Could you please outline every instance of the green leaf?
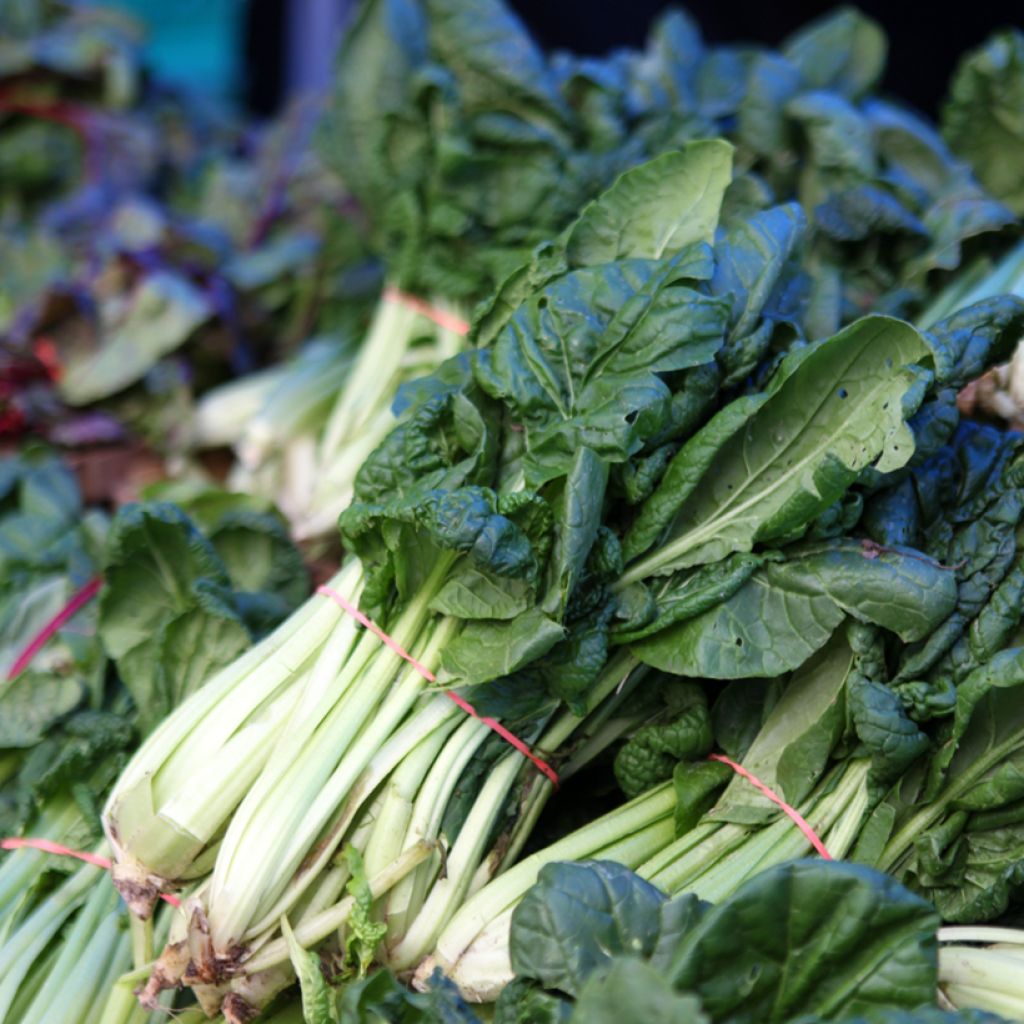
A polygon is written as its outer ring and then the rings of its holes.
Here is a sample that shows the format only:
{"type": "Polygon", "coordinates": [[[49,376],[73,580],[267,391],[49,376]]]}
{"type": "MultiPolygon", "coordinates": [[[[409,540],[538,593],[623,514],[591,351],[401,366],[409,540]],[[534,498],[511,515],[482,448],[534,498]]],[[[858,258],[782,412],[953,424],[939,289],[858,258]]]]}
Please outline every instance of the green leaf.
{"type": "Polygon", "coordinates": [[[676,989],[695,993],[712,1020],[744,1024],[781,1024],[800,1014],[819,1014],[827,1019],[843,1019],[882,1006],[912,1010],[933,1000],[936,983],[936,931],[940,919],[927,903],[881,873],[858,866],[836,862],[796,861],[765,871],[747,882],[727,901],[711,908],[681,943],[669,974],[676,989]]]}
{"type": "MultiPolygon", "coordinates": [[[[737,412],[724,411],[682,448],[673,463],[680,462],[682,481],[670,470],[653,498],[658,525],[671,520],[660,550],[627,570],[626,582],[721,558],[732,552],[749,550],[756,543],[790,535],[834,503],[868,465],[885,472],[903,466],[913,453],[913,438],[904,420],[922,398],[920,371],[907,365],[927,354],[922,338],[909,325],[884,317],[867,317],[829,340],[791,354],[783,363],[764,397],[742,400],[737,412]],[[691,474],[684,468],[695,453],[703,472],[691,474]]],[[[642,513],[638,521],[645,542],[653,530],[642,513]]],[[[627,540],[627,552],[649,545],[627,540]]]]}
{"type": "Polygon", "coordinates": [[[671,408],[671,391],[657,374],[706,364],[721,346],[726,312],[723,301],[693,290],[685,253],[662,261],[633,259],[576,270],[558,279],[524,302],[476,362],[477,379],[485,392],[507,403],[525,427],[527,454],[524,462],[528,484],[535,486],[568,472],[578,449],[586,446],[606,462],[620,462],[639,451],[646,439],[661,432],[671,408]]]}
{"type": "Polygon", "coordinates": [[[622,958],[613,960],[607,972],[593,976],[582,987],[570,1021],[576,1024],[619,1024],[629,1020],[685,1024],[711,1024],[711,1018],[702,1011],[700,1000],[695,995],[676,993],[663,974],[654,967],[640,960],[622,958]]]}
{"type": "MultiPolygon", "coordinates": [[[[372,1022],[399,1022],[403,1024],[480,1024],[479,1019],[462,1000],[455,985],[438,970],[429,978],[429,988],[422,992],[414,992],[399,982],[387,970],[378,970],[361,979],[347,983],[342,991],[339,1003],[341,1024],[368,1024],[372,1022]]],[[[538,1024],[548,1024],[543,1017],[537,1016],[538,1024]]]]}
{"type": "Polygon", "coordinates": [[[710,753],[713,740],[710,715],[704,690],[693,684],[681,684],[665,689],[667,705],[663,716],[666,720],[646,725],[639,729],[616,754],[614,765],[616,779],[626,795],[632,798],[671,776],[678,761],[693,761],[710,753]]]}
{"type": "Polygon", "coordinates": [[[720,791],[736,777],[731,767],[717,761],[706,760],[697,762],[681,762],[676,765],[672,776],[676,799],[676,805],[674,818],[676,835],[680,836],[691,830],[698,822],[716,803],[720,791]]]}
{"type": "Polygon", "coordinates": [[[517,978],[504,987],[495,1004],[495,1014],[493,1024],[567,1024],[572,1013],[572,1006],[567,1000],[554,994],[545,992],[530,980],[517,978]]]}
{"type": "Polygon", "coordinates": [[[731,177],[733,148],[721,139],[690,142],[681,152],[664,154],[623,174],[609,190],[584,209],[568,233],[565,249],[568,260],[572,267],[593,266],[627,258],[659,258],[676,252],[695,242],[712,243],[723,196],[731,177]]]}
{"type": "MultiPolygon", "coordinates": [[[[677,573],[657,591],[655,616],[637,628],[617,630],[614,637],[616,643],[624,644],[633,643],[660,632],[668,627],[696,616],[725,602],[740,590],[763,563],[764,557],[744,553],[730,556],[715,565],[697,567],[691,571],[677,573]]],[[[643,593],[654,599],[644,587],[643,593]]],[[[633,600],[640,596],[634,592],[633,600]]]]}
{"type": "Polygon", "coordinates": [[[281,929],[288,946],[290,960],[299,982],[301,994],[303,1017],[305,1024],[341,1024],[334,993],[324,978],[318,955],[303,948],[298,942],[286,918],[282,917],[280,923],[281,929]]]}
{"type": "Polygon", "coordinates": [[[864,679],[856,679],[851,682],[848,694],[850,716],[858,738],[866,747],[872,758],[872,775],[880,781],[890,782],[899,777],[909,765],[929,749],[931,745],[928,737],[906,714],[899,696],[881,683],[864,679]]]}
{"type": "Polygon", "coordinates": [[[886,57],[887,45],[884,32],[878,24],[853,8],[843,8],[820,19],[800,30],[782,44],[782,53],[800,72],[805,82],[813,89],[831,89],[855,99],[873,87],[881,76],[886,57]]]}
{"type": "Polygon", "coordinates": [[[1024,209],[1024,186],[1016,169],[1024,157],[1024,35],[1019,30],[1011,29],[994,35],[982,46],[971,52],[962,60],[951,82],[949,98],[942,112],[943,133],[954,152],[968,161],[980,181],[991,194],[1004,201],[1019,215],[1024,209]]]}
{"type": "Polygon", "coordinates": [[[582,574],[589,554],[601,525],[604,496],[608,477],[608,466],[590,448],[582,447],[576,453],[566,478],[557,520],[556,535],[552,564],[554,575],[553,596],[557,598],[557,607],[549,610],[562,613],[582,574]]]}
{"type": "Polygon", "coordinates": [[[512,914],[510,953],[515,974],[539,981],[544,987],[579,996],[586,982],[596,972],[603,972],[618,953],[643,958],[653,953],[660,929],[660,908],[666,898],[655,888],[624,867],[611,862],[556,863],[543,866],[536,884],[527,892],[512,914]]]}
{"type": "Polygon", "coordinates": [[[0,748],[25,748],[33,746],[45,736],[49,729],[81,704],[85,695],[84,687],[78,679],[28,671],[5,683],[0,683],[0,748]]]}
{"type": "Polygon", "coordinates": [[[376,949],[387,933],[387,924],[382,921],[376,921],[372,918],[374,898],[367,879],[361,853],[350,843],[343,852],[351,877],[345,888],[354,901],[353,909],[346,923],[345,948],[346,959],[356,962],[359,977],[364,977],[375,958],[376,949]]]}
{"type": "Polygon", "coordinates": [[[829,639],[844,617],[844,611],[829,597],[792,588],[786,578],[776,573],[776,566],[769,564],[757,572],[729,599],[706,612],[677,624],[632,645],[630,649],[644,663],[677,675],[722,679],[776,676],[800,666],[829,639]]]}
{"type": "MultiPolygon", "coordinates": [[[[818,782],[845,727],[845,690],[854,655],[845,639],[838,636],[794,674],[742,757],[743,766],[793,805],[800,804],[818,782]]],[[[713,819],[748,824],[770,820],[777,815],[777,807],[754,789],[747,780],[735,776],[711,813],[713,819]]]]}
{"type": "Polygon", "coordinates": [[[249,645],[251,637],[234,608],[227,571],[210,543],[175,505],[157,504],[124,506],[117,515],[111,529],[104,586],[99,606],[99,634],[135,702],[145,731],[160,721],[184,696],[249,645]]]}
{"type": "Polygon", "coordinates": [[[441,589],[431,602],[430,608],[442,614],[452,615],[465,619],[512,619],[529,609],[532,594],[527,582],[498,576],[484,568],[465,562],[457,565],[446,579],[441,589]]]}
{"type": "Polygon", "coordinates": [[[212,308],[202,291],[183,276],[165,271],[158,271],[147,276],[116,320],[109,317],[102,322],[99,346],[90,350],[79,348],[61,353],[62,373],[58,385],[62,397],[72,405],[84,405],[114,394],[141,379],[159,359],[180,347],[198,327],[211,316],[212,308]]]}
{"type": "Polygon", "coordinates": [[[771,310],[771,301],[790,260],[801,243],[806,230],[806,217],[797,203],[792,203],[754,214],[726,227],[715,244],[716,265],[711,287],[716,295],[731,295],[730,341],[744,337],[757,326],[760,317],[771,310]]]}
{"type": "Polygon", "coordinates": [[[511,673],[547,653],[565,636],[565,629],[537,608],[531,608],[509,621],[485,621],[469,622],[456,638],[446,647],[442,655],[442,666],[447,677],[462,683],[483,683],[511,673]]]}
{"type": "Polygon", "coordinates": [[[909,640],[924,636],[941,624],[955,606],[957,596],[954,573],[915,553],[892,549],[880,553],[845,539],[804,545],[792,550],[792,558],[765,563],[733,594],[717,606],[633,644],[631,649],[644,662],[679,675],[731,678],[778,675],[799,666],[827,641],[845,615],[880,625],[909,640]]]}

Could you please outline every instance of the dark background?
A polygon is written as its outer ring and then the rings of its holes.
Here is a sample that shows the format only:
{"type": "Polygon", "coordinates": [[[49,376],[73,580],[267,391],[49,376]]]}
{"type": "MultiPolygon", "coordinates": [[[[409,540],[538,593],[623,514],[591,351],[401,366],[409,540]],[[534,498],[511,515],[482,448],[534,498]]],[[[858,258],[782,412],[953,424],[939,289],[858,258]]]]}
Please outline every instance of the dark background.
{"type": "MultiPolygon", "coordinates": [[[[885,90],[935,117],[959,57],[967,50],[983,42],[994,30],[1012,25],[1024,27],[1024,3],[968,1],[948,4],[894,0],[868,0],[855,5],[880,23],[889,37],[889,60],[884,84],[885,90]]],[[[569,47],[582,52],[600,54],[617,45],[642,46],[648,27],[658,12],[671,5],[661,0],[512,0],[512,4],[546,47],[569,47]]],[[[717,44],[750,41],[776,46],[792,31],[840,5],[830,2],[751,0],[682,3],[699,24],[706,40],[717,44]]]]}
{"type": "MultiPolygon", "coordinates": [[[[993,30],[1013,25],[1024,27],[1024,0],[1015,3],[978,0],[946,5],[905,0],[865,0],[857,6],[882,24],[891,43],[884,90],[933,117],[937,114],[960,55],[982,42],[993,30]]],[[[544,46],[570,48],[580,53],[600,55],[617,46],[642,46],[653,18],[671,4],[661,0],[508,0],[544,46]]],[[[698,0],[683,5],[698,21],[707,40],[714,43],[756,42],[776,46],[794,29],[836,8],[837,3],[807,0],[718,0],[698,0]]],[[[282,100],[287,76],[288,0],[252,0],[248,9],[245,46],[247,106],[255,113],[271,114],[282,100]]],[[[351,9],[355,0],[334,0],[340,9],[351,9]]]]}

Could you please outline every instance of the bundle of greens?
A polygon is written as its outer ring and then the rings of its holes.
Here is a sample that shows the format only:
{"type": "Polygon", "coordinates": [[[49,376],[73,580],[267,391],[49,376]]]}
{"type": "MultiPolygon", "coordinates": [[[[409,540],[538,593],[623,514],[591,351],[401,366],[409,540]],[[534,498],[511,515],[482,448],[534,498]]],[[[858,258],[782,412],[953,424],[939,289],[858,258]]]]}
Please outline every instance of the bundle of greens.
{"type": "Polygon", "coordinates": [[[482,5],[461,0],[377,0],[364,4],[340,55],[336,89],[324,120],[321,150],[361,204],[390,279],[350,376],[326,421],[319,412],[303,421],[314,429],[297,440],[287,421],[238,451],[238,486],[261,486],[252,473],[261,460],[289,464],[286,503],[299,537],[328,533],[353,495],[355,471],[407,404],[393,399],[401,384],[459,348],[461,340],[448,326],[459,307],[483,299],[469,336],[477,345],[490,343],[488,294],[505,291],[537,245],[559,233],[584,202],[625,168],[696,139],[723,136],[735,145],[738,174],[725,205],[738,218],[795,199],[808,222],[801,252],[804,326],[809,338],[823,339],[864,313],[914,314],[939,277],[960,265],[964,246],[1001,249],[1000,231],[1014,221],[1012,211],[987,194],[929,124],[873,94],[885,62],[885,38],[878,25],[852,10],[840,11],[794,35],[778,50],[705,45],[696,26],[679,11],[662,18],[642,52],[618,51],[603,60],[542,53],[499,0],[482,5]],[[430,299],[438,314],[433,322],[420,315],[423,303],[402,294],[430,299]]]}
{"type": "MultiPolygon", "coordinates": [[[[106,1022],[159,1020],[140,1013],[131,991],[112,987],[119,974],[152,958],[152,939],[143,928],[127,928],[123,904],[101,868],[56,855],[45,845],[104,856],[107,852],[99,819],[99,804],[138,741],[211,670],[231,659],[293,610],[306,592],[306,573],[279,517],[243,497],[196,488],[175,490],[194,518],[173,504],[157,503],[126,507],[110,521],[100,510],[84,508],[74,477],[52,454],[29,452],[0,461],[4,489],[0,531],[5,586],[3,640],[5,680],[0,689],[2,776],[0,780],[0,837],[27,835],[45,847],[14,848],[0,859],[0,1014],[8,1021],[92,1022],[109,998],[106,1022]],[[79,601],[86,583],[103,571],[99,601],[79,601]]],[[[162,944],[170,921],[165,915],[155,933],[162,944]]]]}
{"type": "MultiPolygon", "coordinates": [[[[686,623],[673,657],[680,675],[739,679],[720,691],[702,721],[689,710],[674,723],[638,733],[619,754],[615,768],[627,794],[640,793],[630,804],[522,862],[469,900],[440,937],[435,957],[419,968],[422,983],[438,963],[474,998],[491,998],[511,978],[509,922],[519,899],[548,861],[611,856],[671,894],[685,892],[716,901],[730,896],[745,880],[776,863],[811,852],[809,839],[749,782],[717,762],[674,761],[698,727],[715,736],[716,745],[796,808],[823,839],[829,853],[883,869],[930,899],[946,921],[977,923],[1003,914],[1024,883],[1018,776],[1024,741],[1020,697],[1022,653],[1019,642],[1021,584],[1019,541],[1023,507],[1020,438],[965,422],[947,445],[883,481],[865,480],[864,509],[853,535],[865,561],[883,561],[897,550],[929,567],[936,624],[915,642],[899,642],[865,621],[864,607],[847,609],[854,619],[790,676],[780,676],[778,652],[789,648],[791,624],[799,624],[799,600],[793,597],[775,613],[763,599],[755,616],[742,591],[686,623]],[[735,633],[755,654],[739,653],[726,665],[707,639],[735,633]],[[770,639],[771,661],[749,643],[754,628],[770,639]],[[696,641],[705,649],[700,661],[689,651],[696,641]]],[[[830,558],[850,590],[864,586],[858,566],[838,562],[835,549],[830,558]]],[[[907,611],[905,598],[889,591],[888,626],[907,611]]],[[[816,578],[804,570],[798,595],[816,578]]],[[[961,340],[979,336],[963,322],[961,340]]],[[[786,550],[786,564],[807,544],[786,550]]]]}
{"type": "MultiPolygon", "coordinates": [[[[937,916],[928,904],[886,876],[854,865],[799,861],[770,869],[715,906],[687,894],[670,899],[631,871],[611,861],[548,864],[511,919],[511,947],[516,976],[485,1019],[504,1024],[646,1020],[696,1022],[841,1022],[871,1024],[1000,1024],[1004,1019],[970,999],[999,1001],[998,983],[1019,993],[1019,982],[994,961],[1006,948],[979,951],[936,942],[937,916]],[[957,969],[985,987],[973,989],[955,981],[957,969]],[[827,918],[807,913],[808,908],[828,907],[827,918]],[[962,1012],[946,1012],[953,992],[962,1012]]],[[[421,993],[409,992],[384,971],[347,985],[340,993],[331,988],[316,965],[300,972],[303,1017],[308,1024],[372,1020],[403,1021],[412,1024],[479,1024],[477,1014],[440,975],[421,993]]],[[[1006,941],[1007,936],[973,931],[960,940],[1006,941]]],[[[1019,1020],[1018,1006],[1004,1001],[994,1009],[1019,1020]]],[[[954,940],[950,929],[938,930],[939,941],[954,940]]]]}
{"type": "MultiPolygon", "coordinates": [[[[735,215],[722,205],[730,180],[730,147],[708,140],[630,170],[500,289],[478,321],[490,344],[408,389],[409,413],[359,470],[356,502],[342,517],[343,536],[355,556],[329,587],[262,644],[215,676],[158,728],[115,786],[104,815],[120,885],[138,914],[148,915],[157,892],[213,870],[191,889],[149,992],[184,978],[211,1009],[223,1003],[237,1018],[277,983],[266,973],[287,955],[286,917],[303,944],[315,943],[353,916],[357,897],[337,898],[356,871],[333,857],[347,839],[366,859],[370,898],[389,893],[377,932],[356,925],[354,944],[404,970],[414,968],[465,899],[516,856],[548,791],[519,787],[528,762],[428,683],[436,676],[544,751],[570,736],[580,716],[597,711],[639,662],[676,674],[723,678],[782,675],[827,646],[846,616],[893,633],[903,645],[925,642],[957,610],[955,571],[904,547],[868,548],[849,533],[862,515],[865,488],[938,451],[955,428],[957,383],[1005,355],[1024,307],[1011,299],[979,305],[926,335],[887,317],[869,317],[818,343],[804,342],[803,217],[794,205],[735,215]],[[331,594],[359,604],[391,634],[387,645],[344,612],[331,594]]],[[[663,750],[653,741],[636,770],[672,774],[659,755],[698,756],[709,749],[710,730],[684,731],[663,750]]],[[[672,840],[672,792],[644,799],[656,812],[646,842],[658,850],[672,840]]],[[[617,831],[598,822],[604,847],[634,844],[628,822],[617,831]]],[[[666,705],[701,720],[701,700],[688,697],[666,705]]]]}

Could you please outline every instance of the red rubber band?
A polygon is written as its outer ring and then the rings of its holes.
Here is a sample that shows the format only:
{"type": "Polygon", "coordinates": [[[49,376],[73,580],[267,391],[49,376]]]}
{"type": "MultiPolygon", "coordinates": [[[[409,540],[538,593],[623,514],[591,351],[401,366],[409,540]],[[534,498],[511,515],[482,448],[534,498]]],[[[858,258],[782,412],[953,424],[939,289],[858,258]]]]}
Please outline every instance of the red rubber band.
{"type": "Polygon", "coordinates": [[[730,767],[735,772],[747,780],[769,799],[781,808],[808,840],[824,860],[833,860],[823,842],[803,816],[759,779],[742,766],[725,756],[717,754],[710,754],[709,759],[723,763],[730,767]]]}
{"type": "Polygon", "coordinates": [[[51,637],[88,602],[97,594],[102,584],[102,578],[96,577],[75,594],[68,602],[30,641],[21,652],[9,670],[7,679],[12,680],[23,671],[51,637]]]}
{"type": "MultiPolygon", "coordinates": [[[[7,838],[0,841],[0,849],[7,850],[13,850],[21,848],[30,848],[54,855],[71,857],[109,871],[112,865],[110,860],[96,854],[80,851],[76,851],[50,840],[37,838],[7,838]]],[[[174,907],[179,907],[182,903],[177,897],[167,894],[161,894],[161,898],[174,907]]]]}
{"type": "Polygon", "coordinates": [[[384,300],[397,302],[423,315],[442,328],[452,331],[463,336],[469,335],[470,324],[456,315],[437,308],[417,297],[404,292],[393,286],[387,286],[383,293],[384,300]]]}
{"type": "MultiPolygon", "coordinates": [[[[353,604],[331,587],[319,586],[316,592],[331,598],[346,612],[380,639],[388,648],[407,662],[428,682],[436,682],[436,676],[419,662],[396,641],[353,604]]],[[[471,704],[452,690],[444,690],[445,695],[465,712],[488,727],[533,763],[555,786],[559,787],[559,778],[553,768],[531,751],[528,745],[493,718],[481,716],[471,704]]]]}

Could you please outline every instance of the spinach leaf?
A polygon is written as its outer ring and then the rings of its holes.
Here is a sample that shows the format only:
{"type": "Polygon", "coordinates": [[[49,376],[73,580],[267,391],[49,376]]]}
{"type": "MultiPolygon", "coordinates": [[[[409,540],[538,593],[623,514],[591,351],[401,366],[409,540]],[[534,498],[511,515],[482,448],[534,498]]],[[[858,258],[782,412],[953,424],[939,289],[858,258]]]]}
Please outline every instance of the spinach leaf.
{"type": "Polygon", "coordinates": [[[939,918],[926,902],[878,872],[850,864],[797,861],[764,872],[743,885],[730,899],[709,909],[679,945],[669,973],[677,990],[695,992],[711,1020],[735,1022],[783,1022],[800,1013],[818,1013],[827,1018],[849,1017],[882,1006],[912,1010],[933,1000],[936,981],[936,932],[939,918]]]}
{"type": "Polygon", "coordinates": [[[969,162],[983,185],[995,196],[1004,201],[1017,213],[1024,211],[1024,191],[1014,168],[1024,150],[1024,125],[1020,112],[1024,107],[1024,35],[1014,29],[994,35],[982,46],[968,54],[961,62],[950,84],[949,97],[942,113],[943,133],[954,151],[969,162]]]}
{"type": "Polygon", "coordinates": [[[922,338],[907,325],[880,316],[863,320],[825,342],[793,353],[784,361],[765,394],[726,408],[680,450],[659,488],[649,500],[626,539],[627,554],[639,554],[660,538],[660,549],[627,569],[626,582],[721,558],[733,551],[750,550],[755,543],[786,536],[833,503],[869,464],[884,471],[902,466],[913,454],[913,440],[904,420],[921,400],[921,375],[909,365],[924,355],[922,338]],[[703,472],[688,469],[693,459],[703,472]],[[822,397],[808,403],[809,392],[822,397]]]}

